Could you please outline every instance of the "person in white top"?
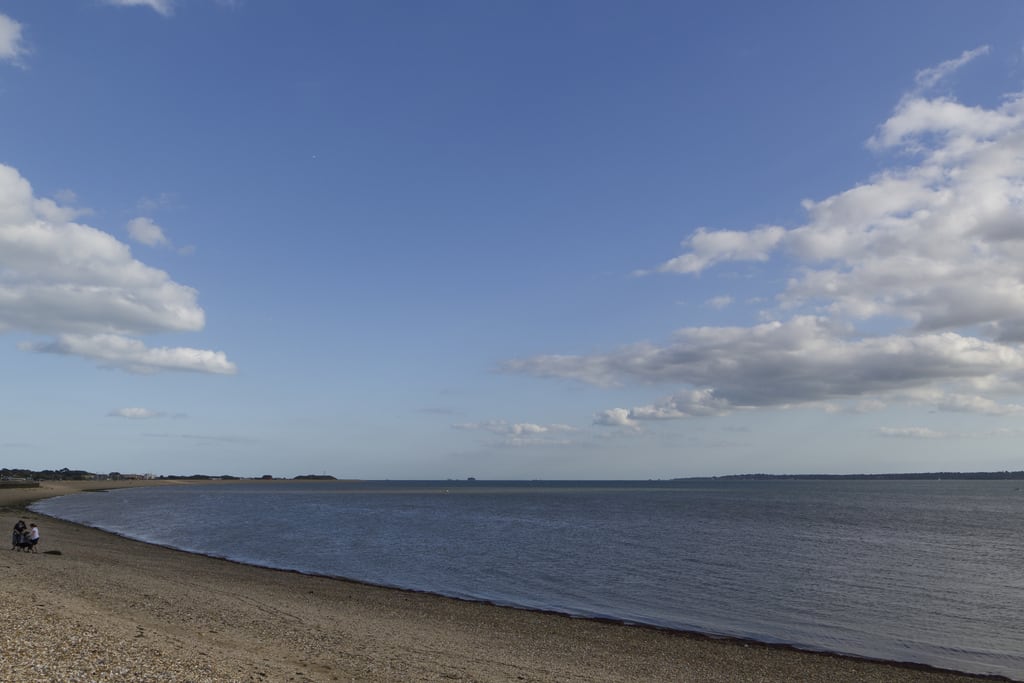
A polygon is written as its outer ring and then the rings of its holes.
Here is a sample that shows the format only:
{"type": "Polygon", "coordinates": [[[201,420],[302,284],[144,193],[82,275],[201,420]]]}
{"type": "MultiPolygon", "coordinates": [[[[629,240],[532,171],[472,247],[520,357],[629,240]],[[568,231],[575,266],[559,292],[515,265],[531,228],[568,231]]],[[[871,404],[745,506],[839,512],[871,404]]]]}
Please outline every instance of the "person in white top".
{"type": "Polygon", "coordinates": [[[40,539],[39,529],[36,524],[32,523],[31,522],[30,527],[28,542],[29,540],[29,547],[31,551],[35,552],[35,548],[38,543],[40,539]]]}

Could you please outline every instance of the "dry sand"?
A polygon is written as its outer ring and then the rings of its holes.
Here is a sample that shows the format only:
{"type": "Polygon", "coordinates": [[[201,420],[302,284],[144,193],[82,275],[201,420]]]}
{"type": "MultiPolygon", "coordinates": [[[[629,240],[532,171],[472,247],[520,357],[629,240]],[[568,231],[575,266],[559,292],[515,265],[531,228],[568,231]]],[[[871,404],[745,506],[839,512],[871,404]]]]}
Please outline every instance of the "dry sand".
{"type": "MultiPolygon", "coordinates": [[[[725,681],[816,681],[939,682],[979,680],[969,676],[795,650],[500,607],[249,566],[148,545],[21,510],[28,500],[100,486],[83,482],[53,482],[36,489],[0,489],[0,522],[9,530],[18,518],[38,523],[43,534],[38,553],[6,552],[0,619],[0,680],[8,683],[50,681],[573,681],[725,681]]],[[[110,487],[137,483],[111,482],[110,487]]]]}

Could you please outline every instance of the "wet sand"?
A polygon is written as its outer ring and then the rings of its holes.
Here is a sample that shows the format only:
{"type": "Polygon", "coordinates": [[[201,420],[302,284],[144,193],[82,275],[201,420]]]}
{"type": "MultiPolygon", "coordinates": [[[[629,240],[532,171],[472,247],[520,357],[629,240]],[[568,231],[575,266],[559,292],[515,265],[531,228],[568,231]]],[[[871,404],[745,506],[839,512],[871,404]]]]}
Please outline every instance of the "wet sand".
{"type": "Polygon", "coordinates": [[[0,679],[9,683],[48,681],[542,681],[747,682],[788,681],[928,682],[977,681],[976,677],[906,666],[508,608],[250,566],[149,545],[22,510],[32,499],[89,489],[153,484],[149,482],[53,482],[36,489],[0,489],[0,520],[9,531],[18,518],[40,525],[42,540],[37,553],[6,551],[0,612],[0,679]]]}

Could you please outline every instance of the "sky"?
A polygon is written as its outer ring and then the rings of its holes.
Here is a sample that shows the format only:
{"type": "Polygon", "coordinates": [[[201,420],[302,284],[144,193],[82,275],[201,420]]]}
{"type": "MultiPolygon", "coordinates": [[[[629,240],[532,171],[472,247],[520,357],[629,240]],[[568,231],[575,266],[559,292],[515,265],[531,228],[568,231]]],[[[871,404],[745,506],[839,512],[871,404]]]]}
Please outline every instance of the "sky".
{"type": "Polygon", "coordinates": [[[0,0],[0,466],[166,475],[331,476],[370,479],[649,479],[746,473],[855,473],[1024,470],[1024,3],[1017,0],[865,2],[470,1],[0,0]]]}

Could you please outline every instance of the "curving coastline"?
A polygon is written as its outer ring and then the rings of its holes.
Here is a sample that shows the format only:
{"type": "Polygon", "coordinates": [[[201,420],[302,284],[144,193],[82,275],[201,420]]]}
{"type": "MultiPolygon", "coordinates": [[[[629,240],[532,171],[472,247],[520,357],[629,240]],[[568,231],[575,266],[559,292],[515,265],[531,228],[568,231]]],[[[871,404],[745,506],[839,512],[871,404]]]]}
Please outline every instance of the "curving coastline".
{"type": "MultiPolygon", "coordinates": [[[[0,508],[9,528],[19,516],[39,523],[44,535],[39,554],[8,552],[1,615],[2,681],[406,681],[410,680],[529,681],[972,681],[981,677],[758,644],[508,608],[240,564],[151,545],[24,511],[23,506],[39,498],[97,488],[92,482],[52,482],[35,489],[0,489],[0,508]]],[[[102,488],[151,485],[159,482],[105,482],[102,488]]]]}

